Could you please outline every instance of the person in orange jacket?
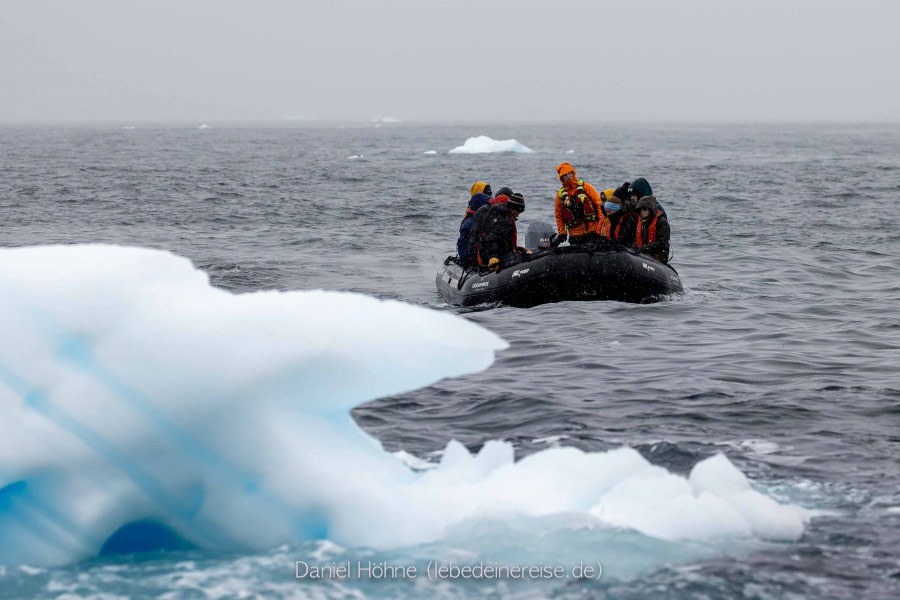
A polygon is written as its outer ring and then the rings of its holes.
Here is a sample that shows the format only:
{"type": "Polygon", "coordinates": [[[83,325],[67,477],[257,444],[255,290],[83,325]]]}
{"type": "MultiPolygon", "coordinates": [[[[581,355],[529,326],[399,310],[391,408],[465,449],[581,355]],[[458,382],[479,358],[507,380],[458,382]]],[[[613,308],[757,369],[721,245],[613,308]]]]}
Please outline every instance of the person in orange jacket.
{"type": "Polygon", "coordinates": [[[564,162],[559,165],[556,170],[562,186],[557,193],[555,199],[555,211],[558,233],[550,243],[556,245],[568,237],[570,243],[575,244],[584,243],[594,236],[598,220],[600,216],[600,197],[597,191],[591,184],[577,178],[574,167],[570,163],[564,162]]]}

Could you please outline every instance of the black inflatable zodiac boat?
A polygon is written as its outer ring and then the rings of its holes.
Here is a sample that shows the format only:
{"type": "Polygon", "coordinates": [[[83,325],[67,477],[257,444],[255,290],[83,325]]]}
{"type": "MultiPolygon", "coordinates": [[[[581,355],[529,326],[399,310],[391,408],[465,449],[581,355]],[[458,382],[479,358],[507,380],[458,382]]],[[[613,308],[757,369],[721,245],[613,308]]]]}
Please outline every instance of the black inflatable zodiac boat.
{"type": "Polygon", "coordinates": [[[554,230],[546,224],[534,223],[525,238],[527,247],[541,248],[521,262],[496,272],[475,268],[464,269],[454,257],[448,257],[438,271],[436,277],[437,290],[443,300],[451,305],[464,306],[501,302],[507,306],[530,307],[546,303],[570,300],[611,300],[636,303],[648,303],[662,300],[668,295],[684,292],[678,273],[670,266],[603,238],[592,244],[547,248],[548,237],[554,230]]]}

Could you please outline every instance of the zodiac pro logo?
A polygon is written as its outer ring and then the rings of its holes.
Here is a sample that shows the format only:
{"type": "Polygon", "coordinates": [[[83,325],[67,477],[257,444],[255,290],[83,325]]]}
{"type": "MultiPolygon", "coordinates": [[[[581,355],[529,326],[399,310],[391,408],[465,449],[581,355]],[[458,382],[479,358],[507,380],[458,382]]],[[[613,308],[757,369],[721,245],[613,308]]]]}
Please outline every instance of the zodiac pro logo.
{"type": "Polygon", "coordinates": [[[529,272],[530,268],[525,268],[527,269],[517,270],[512,273],[512,278],[518,277],[518,276],[527,274],[529,272]]]}
{"type": "Polygon", "coordinates": [[[482,282],[480,283],[476,283],[472,285],[472,289],[484,288],[489,286],[489,282],[482,282]]]}
{"type": "Polygon", "coordinates": [[[651,266],[646,263],[642,262],[642,266],[647,270],[653,272],[656,270],[655,267],[651,266]]]}

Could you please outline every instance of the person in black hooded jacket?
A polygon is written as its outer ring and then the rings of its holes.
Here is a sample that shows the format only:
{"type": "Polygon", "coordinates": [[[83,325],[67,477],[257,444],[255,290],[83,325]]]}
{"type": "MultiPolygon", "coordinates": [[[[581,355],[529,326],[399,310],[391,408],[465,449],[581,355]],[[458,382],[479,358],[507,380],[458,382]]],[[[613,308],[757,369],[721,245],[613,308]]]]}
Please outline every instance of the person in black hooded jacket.
{"type": "Polygon", "coordinates": [[[474,243],[474,254],[478,265],[496,270],[516,263],[522,260],[522,255],[531,252],[517,246],[517,234],[516,221],[520,213],[524,211],[524,199],[521,193],[514,193],[511,197],[497,196],[494,203],[479,210],[476,216],[471,238],[474,243]]]}
{"type": "MultiPolygon", "coordinates": [[[[645,178],[637,178],[636,180],[628,186],[628,194],[632,202],[636,204],[640,199],[646,196],[651,196],[655,198],[651,187],[649,183],[645,178]]],[[[665,210],[659,202],[655,200],[657,210],[662,211],[663,216],[667,218],[665,210]]]]}

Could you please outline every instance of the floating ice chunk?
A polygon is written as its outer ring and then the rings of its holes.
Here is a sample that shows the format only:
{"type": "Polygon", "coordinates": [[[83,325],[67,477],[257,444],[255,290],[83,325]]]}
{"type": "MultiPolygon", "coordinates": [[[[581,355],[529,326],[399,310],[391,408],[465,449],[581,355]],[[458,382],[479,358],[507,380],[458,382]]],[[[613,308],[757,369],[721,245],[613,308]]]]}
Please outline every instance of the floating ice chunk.
{"type": "Polygon", "coordinates": [[[469,137],[463,145],[453,148],[448,152],[463,154],[486,153],[514,152],[519,153],[530,153],[534,151],[519,143],[516,139],[502,140],[495,140],[487,136],[469,137]]]}
{"type": "Polygon", "coordinates": [[[411,468],[358,428],[348,411],[367,400],[408,391],[450,377],[486,369],[506,344],[491,332],[454,314],[347,293],[270,291],[236,295],[210,286],[207,275],[185,259],[157,250],[92,245],[0,249],[0,514],[0,564],[62,565],[94,556],[113,538],[135,544],[133,537],[159,531],[205,550],[254,550],[313,540],[327,540],[344,548],[396,549],[434,542],[473,523],[519,523],[526,531],[534,519],[564,536],[571,525],[616,527],[664,540],[797,539],[810,515],[801,508],[780,504],[751,488],[745,477],[722,454],[699,463],[687,479],[653,465],[631,448],[591,454],[574,448],[550,448],[516,461],[511,443],[489,440],[475,455],[457,441],[448,443],[437,466],[411,468]]]}
{"type": "Polygon", "coordinates": [[[382,117],[377,117],[373,119],[373,123],[382,124],[390,124],[401,123],[402,119],[397,118],[388,116],[382,117]]]}
{"type": "Polygon", "coordinates": [[[565,154],[574,154],[575,152],[575,150],[574,149],[570,149],[566,151],[565,154]]]}
{"type": "Polygon", "coordinates": [[[436,155],[437,153],[437,151],[431,150],[427,151],[426,151],[422,154],[427,155],[436,155]]]}
{"type": "Polygon", "coordinates": [[[603,521],[613,525],[632,528],[651,536],[667,540],[683,540],[745,538],[753,537],[771,540],[797,540],[810,516],[808,512],[796,506],[779,504],[767,496],[752,489],[744,476],[721,453],[697,464],[692,471],[688,480],[671,474],[658,467],[646,468],[625,479],[612,490],[592,509],[592,513],[603,521]]]}
{"type": "Polygon", "coordinates": [[[201,124],[198,128],[199,129],[207,129],[211,127],[205,124],[201,124]]]}
{"type": "Polygon", "coordinates": [[[764,440],[754,439],[749,439],[740,442],[740,446],[747,449],[756,454],[761,455],[773,454],[779,451],[780,447],[777,443],[764,440]]]}
{"type": "Polygon", "coordinates": [[[778,540],[797,539],[802,533],[803,525],[809,516],[807,511],[795,506],[779,504],[774,500],[752,489],[745,476],[721,453],[698,463],[692,470],[689,479],[695,494],[702,496],[709,494],[721,499],[738,513],[755,536],[763,539],[778,540]]]}
{"type": "Polygon", "coordinates": [[[134,521],[152,520],[200,548],[270,548],[284,542],[333,536],[351,541],[397,499],[391,488],[415,474],[356,426],[348,413],[352,407],[373,398],[411,390],[445,377],[485,369],[505,344],[496,335],[456,315],[345,293],[311,292],[232,294],[209,286],[207,275],[183,259],[161,251],[93,245],[0,249],[0,415],[0,564],[60,564],[93,556],[116,530],[134,521]]]}
{"type": "Polygon", "coordinates": [[[352,155],[347,157],[348,160],[354,160],[363,159],[364,157],[363,153],[358,155],[352,155]]]}
{"type": "Polygon", "coordinates": [[[540,438],[536,438],[531,441],[532,444],[542,444],[556,446],[564,439],[568,439],[568,436],[562,435],[554,435],[540,438]]]}

